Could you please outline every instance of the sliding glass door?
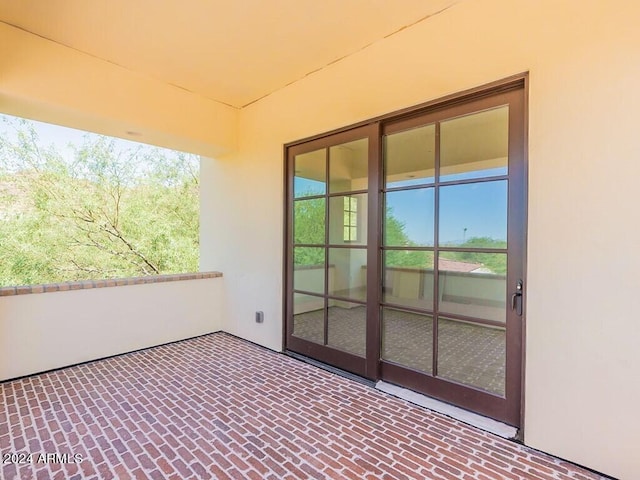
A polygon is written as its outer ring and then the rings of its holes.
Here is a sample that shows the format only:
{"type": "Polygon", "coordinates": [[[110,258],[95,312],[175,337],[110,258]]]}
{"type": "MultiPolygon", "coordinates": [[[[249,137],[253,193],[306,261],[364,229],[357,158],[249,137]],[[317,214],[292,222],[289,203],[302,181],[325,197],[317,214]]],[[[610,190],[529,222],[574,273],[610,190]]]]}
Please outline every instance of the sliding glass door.
{"type": "Polygon", "coordinates": [[[524,90],[520,84],[453,103],[381,119],[368,125],[290,146],[287,150],[287,263],[286,348],[367,377],[399,384],[518,426],[521,408],[526,183],[524,157],[524,90]]]}
{"type": "Polygon", "coordinates": [[[288,300],[287,345],[290,349],[322,360],[357,374],[366,375],[368,286],[370,274],[368,267],[369,241],[369,171],[370,155],[371,129],[365,127],[294,147],[289,152],[290,187],[289,209],[290,247],[288,251],[289,271],[288,300]]]}

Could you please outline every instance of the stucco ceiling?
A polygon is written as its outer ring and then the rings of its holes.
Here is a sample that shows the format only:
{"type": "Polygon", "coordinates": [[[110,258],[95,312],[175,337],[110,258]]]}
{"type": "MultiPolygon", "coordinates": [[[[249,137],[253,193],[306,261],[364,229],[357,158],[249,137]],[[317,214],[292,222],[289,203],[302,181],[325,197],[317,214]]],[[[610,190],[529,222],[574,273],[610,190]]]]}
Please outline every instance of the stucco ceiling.
{"type": "Polygon", "coordinates": [[[417,22],[424,21],[456,2],[450,0],[153,0],[0,0],[0,21],[138,73],[223,103],[237,107],[245,106],[306,76],[362,49],[417,22]]]}

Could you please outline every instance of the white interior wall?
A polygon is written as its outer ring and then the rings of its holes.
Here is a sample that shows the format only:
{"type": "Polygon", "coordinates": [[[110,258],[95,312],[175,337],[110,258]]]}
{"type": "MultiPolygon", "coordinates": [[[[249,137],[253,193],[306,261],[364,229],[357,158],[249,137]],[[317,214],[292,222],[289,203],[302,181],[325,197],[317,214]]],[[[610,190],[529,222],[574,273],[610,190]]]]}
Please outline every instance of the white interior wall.
{"type": "Polygon", "coordinates": [[[283,144],[525,71],[530,72],[529,111],[529,189],[525,440],[526,444],[621,478],[633,478],[640,469],[640,420],[635,411],[640,392],[640,351],[636,346],[640,330],[633,307],[640,260],[636,247],[640,229],[632,209],[636,203],[640,153],[636,129],[640,119],[640,97],[634,92],[640,82],[640,35],[637,28],[640,6],[637,2],[564,1],[516,2],[509,0],[462,2],[440,15],[416,25],[329,66],[241,111],[239,152],[212,164],[204,181],[214,190],[209,207],[218,228],[226,233],[207,238],[202,263],[225,271],[228,313],[223,322],[223,329],[278,350],[282,339],[283,144]],[[265,310],[265,324],[253,324],[253,310],[265,310]]]}

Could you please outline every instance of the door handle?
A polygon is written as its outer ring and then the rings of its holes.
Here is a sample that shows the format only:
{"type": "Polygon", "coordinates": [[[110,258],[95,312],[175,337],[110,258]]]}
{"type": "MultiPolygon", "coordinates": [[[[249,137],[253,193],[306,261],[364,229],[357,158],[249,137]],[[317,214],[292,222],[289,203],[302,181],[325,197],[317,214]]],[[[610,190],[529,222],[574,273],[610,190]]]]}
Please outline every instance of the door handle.
{"type": "Polygon", "coordinates": [[[515,311],[518,316],[522,316],[522,303],[523,283],[521,279],[516,283],[516,290],[511,296],[511,309],[515,311]]]}

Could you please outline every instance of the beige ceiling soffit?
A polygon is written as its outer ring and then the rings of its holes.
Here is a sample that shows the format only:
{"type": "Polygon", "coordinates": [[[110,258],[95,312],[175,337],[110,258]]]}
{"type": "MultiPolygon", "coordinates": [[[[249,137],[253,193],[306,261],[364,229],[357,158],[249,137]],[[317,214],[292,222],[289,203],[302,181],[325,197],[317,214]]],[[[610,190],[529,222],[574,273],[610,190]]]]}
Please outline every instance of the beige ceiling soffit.
{"type": "Polygon", "coordinates": [[[406,29],[418,24],[442,13],[448,10],[458,4],[464,0],[458,0],[453,2],[447,6],[436,12],[427,15],[421,18],[410,24],[403,26],[382,38],[385,39],[391,37],[406,29]]]}
{"type": "Polygon", "coordinates": [[[327,68],[368,48],[382,40],[386,39],[429,19],[441,14],[465,0],[457,0],[442,9],[427,15],[409,24],[403,26],[377,40],[371,42],[355,51],[338,58],[326,64],[307,73],[301,77],[290,82],[240,107],[241,109],[249,106],[285,88],[300,81],[309,76],[327,68]]]}
{"type": "Polygon", "coordinates": [[[182,90],[193,95],[195,95],[208,100],[213,101],[232,108],[236,110],[239,110],[240,108],[220,100],[210,98],[199,93],[193,91],[182,86],[170,82],[166,83],[166,84],[178,89],[182,90]]]}
{"type": "Polygon", "coordinates": [[[139,72],[130,69],[122,65],[112,61],[73,47],[62,42],[57,41],[19,26],[5,21],[0,20],[1,23],[24,32],[35,36],[85,55],[110,64],[136,75],[146,76],[148,78],[181,90],[204,99],[218,103],[232,108],[238,110],[239,108],[223,101],[207,97],[183,87],[172,83],[168,83],[149,75],[144,75],[139,72]]]}

